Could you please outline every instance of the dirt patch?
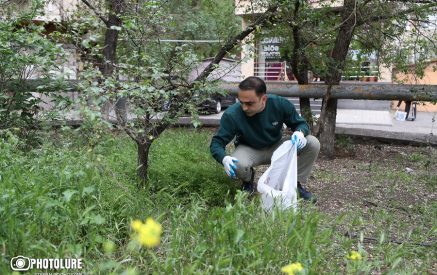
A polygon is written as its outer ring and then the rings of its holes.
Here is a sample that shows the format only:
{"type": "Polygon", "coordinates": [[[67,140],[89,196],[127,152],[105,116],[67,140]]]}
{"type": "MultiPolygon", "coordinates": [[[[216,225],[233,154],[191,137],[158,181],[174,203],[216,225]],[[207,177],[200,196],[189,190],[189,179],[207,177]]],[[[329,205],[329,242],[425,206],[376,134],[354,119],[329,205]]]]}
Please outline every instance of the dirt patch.
{"type": "Polygon", "coordinates": [[[433,182],[437,173],[436,153],[434,148],[388,145],[356,144],[354,148],[354,157],[337,158],[332,160],[322,157],[317,161],[312,178],[308,183],[308,187],[316,193],[320,199],[318,207],[325,212],[337,213],[345,210],[345,206],[349,207],[353,206],[363,208],[388,207],[402,209],[402,212],[423,201],[436,201],[437,197],[435,190],[437,182],[433,182]]]}
{"type": "MultiPolygon", "coordinates": [[[[329,218],[335,219],[341,216],[346,216],[345,220],[341,222],[343,229],[358,232],[366,232],[371,236],[376,236],[378,232],[385,231],[390,238],[397,239],[411,239],[411,232],[435,243],[437,236],[431,229],[437,219],[437,148],[429,146],[414,146],[401,143],[388,143],[366,138],[351,138],[347,136],[338,136],[336,140],[336,156],[333,160],[320,155],[316,163],[310,178],[305,187],[319,198],[316,207],[329,218]]],[[[257,166],[256,170],[255,183],[268,167],[268,166],[257,166]]],[[[231,144],[229,150],[234,150],[231,144]]]]}
{"type": "MultiPolygon", "coordinates": [[[[381,258],[381,242],[398,246],[403,244],[420,253],[430,253],[430,259],[435,259],[436,252],[431,248],[436,246],[437,236],[435,230],[437,215],[437,148],[382,144],[369,142],[352,144],[338,148],[336,158],[331,159],[321,156],[316,162],[313,172],[306,186],[319,199],[315,206],[324,214],[320,226],[327,228],[336,228],[336,236],[333,240],[333,244],[338,244],[345,240],[349,240],[353,243],[357,243],[360,239],[369,259],[381,258]]],[[[428,266],[429,270],[437,270],[437,261],[431,260],[428,266]]],[[[256,168],[258,178],[269,166],[261,166],[256,168]]],[[[411,253],[412,261],[421,261],[421,256],[411,253]]],[[[354,244],[354,250],[359,248],[354,244]]],[[[300,205],[306,207],[304,203],[300,205]]],[[[378,272],[373,274],[382,274],[378,272]]]]}
{"type": "MultiPolygon", "coordinates": [[[[337,148],[338,155],[332,160],[321,155],[316,162],[313,172],[306,187],[318,196],[319,201],[317,205],[320,210],[327,213],[339,213],[348,209],[352,206],[370,208],[390,205],[405,212],[412,205],[425,201],[437,201],[436,189],[437,185],[436,177],[437,173],[437,149],[430,147],[422,147],[379,144],[353,144],[350,149],[337,148]]],[[[256,181],[261,175],[269,166],[257,166],[256,181]]]]}

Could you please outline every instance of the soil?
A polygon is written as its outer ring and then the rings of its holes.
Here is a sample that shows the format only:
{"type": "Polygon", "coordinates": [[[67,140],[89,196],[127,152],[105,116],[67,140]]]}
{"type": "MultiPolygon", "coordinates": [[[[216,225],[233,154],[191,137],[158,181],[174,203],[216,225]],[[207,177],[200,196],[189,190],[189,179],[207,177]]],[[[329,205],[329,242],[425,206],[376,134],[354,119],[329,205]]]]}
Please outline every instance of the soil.
{"type": "MultiPolygon", "coordinates": [[[[371,251],[372,243],[377,242],[382,231],[386,235],[386,239],[393,243],[407,242],[422,247],[435,247],[437,240],[436,232],[431,229],[435,227],[437,216],[437,147],[423,145],[415,146],[392,141],[380,141],[369,138],[353,138],[344,136],[336,139],[336,155],[332,160],[320,154],[316,162],[309,180],[303,187],[312,192],[318,199],[315,205],[324,216],[326,224],[344,215],[345,219],[341,222],[336,224],[339,232],[343,232],[349,238],[358,239],[361,231],[368,241],[366,245],[371,251]]],[[[256,167],[255,183],[269,166],[268,165],[256,167]]],[[[437,261],[432,261],[431,270],[437,270],[437,261]]]]}
{"type": "MultiPolygon", "coordinates": [[[[348,148],[336,147],[336,155],[334,159],[330,159],[321,155],[316,162],[311,176],[305,187],[318,197],[317,207],[323,212],[334,214],[338,214],[355,206],[362,208],[386,207],[395,208],[405,212],[411,206],[424,201],[437,202],[437,148],[386,144],[375,142],[361,142],[363,143],[347,144],[348,148]],[[405,187],[404,184],[410,185],[405,187]]],[[[256,182],[268,166],[259,166],[256,170],[256,182]]]]}
{"type": "MultiPolygon", "coordinates": [[[[433,249],[437,243],[437,236],[434,229],[437,218],[437,148],[387,144],[371,141],[359,142],[356,141],[336,148],[336,155],[334,159],[329,159],[323,156],[319,156],[308,183],[304,187],[316,196],[318,200],[315,205],[324,216],[322,224],[334,224],[340,238],[344,237],[356,240],[360,239],[360,234],[363,233],[363,244],[369,258],[377,257],[378,253],[373,249],[384,233],[386,242],[397,244],[406,243],[416,247],[433,249]],[[343,220],[339,222],[335,219],[344,216],[343,220]]],[[[431,261],[428,272],[437,272],[437,261],[431,261]]],[[[256,170],[257,179],[269,166],[259,166],[256,170]]],[[[336,238],[335,243],[340,241],[336,238]]]]}

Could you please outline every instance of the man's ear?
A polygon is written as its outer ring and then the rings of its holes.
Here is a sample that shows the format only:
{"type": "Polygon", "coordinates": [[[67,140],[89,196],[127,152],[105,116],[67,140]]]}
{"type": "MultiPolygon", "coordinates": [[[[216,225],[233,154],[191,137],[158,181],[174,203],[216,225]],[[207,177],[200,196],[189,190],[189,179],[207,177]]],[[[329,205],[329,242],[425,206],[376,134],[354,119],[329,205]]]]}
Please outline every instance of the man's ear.
{"type": "Polygon", "coordinates": [[[264,102],[265,103],[267,99],[267,95],[265,93],[261,98],[262,102],[264,102]]]}

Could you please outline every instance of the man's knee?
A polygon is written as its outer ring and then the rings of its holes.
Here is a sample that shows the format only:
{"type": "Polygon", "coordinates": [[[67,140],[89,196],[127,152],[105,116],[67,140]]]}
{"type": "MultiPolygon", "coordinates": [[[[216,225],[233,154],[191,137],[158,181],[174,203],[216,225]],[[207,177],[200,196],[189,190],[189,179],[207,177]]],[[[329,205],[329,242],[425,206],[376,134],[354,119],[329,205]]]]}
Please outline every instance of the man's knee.
{"type": "Polygon", "coordinates": [[[242,159],[237,163],[237,168],[236,175],[237,173],[237,178],[241,179],[245,181],[249,181],[251,177],[251,170],[252,164],[249,162],[242,159]]]}
{"type": "Polygon", "coordinates": [[[308,152],[312,152],[314,154],[318,154],[320,150],[320,144],[319,140],[315,137],[311,135],[309,135],[305,138],[307,139],[307,144],[304,149],[308,152]]]}
{"type": "Polygon", "coordinates": [[[241,155],[243,154],[235,154],[237,155],[232,154],[232,156],[238,159],[238,162],[236,163],[237,169],[236,171],[237,177],[238,178],[243,180],[246,181],[250,180],[251,176],[251,167],[253,166],[253,162],[246,158],[248,157],[241,155]]]}

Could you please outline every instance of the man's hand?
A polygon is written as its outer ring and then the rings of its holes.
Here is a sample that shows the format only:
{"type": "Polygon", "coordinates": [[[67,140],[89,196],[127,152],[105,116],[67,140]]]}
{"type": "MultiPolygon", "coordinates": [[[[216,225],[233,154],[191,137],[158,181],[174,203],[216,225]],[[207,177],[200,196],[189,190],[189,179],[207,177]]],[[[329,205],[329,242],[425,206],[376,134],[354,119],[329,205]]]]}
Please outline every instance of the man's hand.
{"type": "Polygon", "coordinates": [[[238,159],[229,156],[225,156],[222,162],[224,166],[225,171],[228,176],[235,179],[236,177],[236,170],[237,168],[235,163],[239,162],[238,161],[238,159]]]}
{"type": "Polygon", "coordinates": [[[299,150],[303,149],[306,145],[307,144],[307,140],[304,136],[304,134],[300,131],[295,131],[291,137],[291,141],[293,145],[296,145],[298,150],[299,150]]]}

